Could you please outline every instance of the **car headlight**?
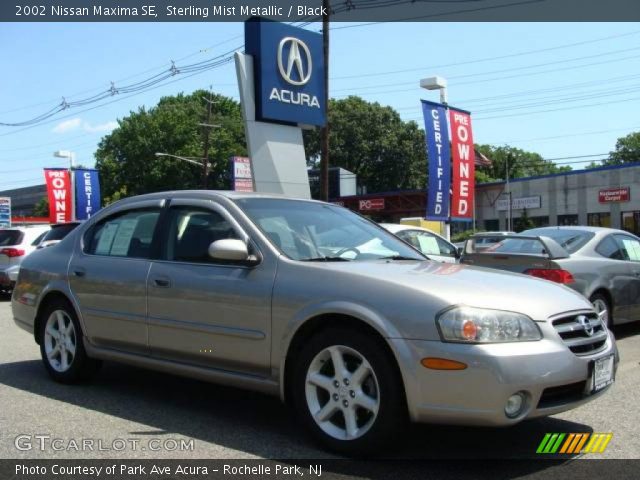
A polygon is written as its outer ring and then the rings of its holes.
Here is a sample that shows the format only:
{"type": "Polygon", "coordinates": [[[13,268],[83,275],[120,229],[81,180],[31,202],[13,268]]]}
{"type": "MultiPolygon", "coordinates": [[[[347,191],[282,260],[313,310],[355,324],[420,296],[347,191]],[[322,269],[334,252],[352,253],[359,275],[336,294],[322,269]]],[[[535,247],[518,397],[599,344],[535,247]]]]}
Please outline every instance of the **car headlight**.
{"type": "Polygon", "coordinates": [[[540,330],[533,320],[525,315],[513,312],[461,306],[442,311],[438,316],[437,320],[442,340],[448,342],[471,343],[492,343],[530,341],[540,340],[542,336],[540,330]]]}

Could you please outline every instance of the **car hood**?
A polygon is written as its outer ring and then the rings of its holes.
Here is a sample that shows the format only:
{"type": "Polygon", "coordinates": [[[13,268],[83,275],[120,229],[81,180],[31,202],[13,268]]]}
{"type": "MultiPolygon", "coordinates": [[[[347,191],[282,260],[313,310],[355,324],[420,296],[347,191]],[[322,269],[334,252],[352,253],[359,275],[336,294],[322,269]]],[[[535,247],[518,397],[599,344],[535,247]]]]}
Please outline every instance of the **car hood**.
{"type": "Polygon", "coordinates": [[[414,291],[419,291],[438,301],[444,307],[454,305],[466,305],[476,307],[497,309],[522,313],[537,321],[542,321],[561,313],[578,310],[591,309],[591,304],[580,294],[562,285],[528,276],[509,272],[459,264],[446,264],[430,261],[380,261],[360,261],[316,264],[324,268],[363,277],[369,277],[389,286],[400,287],[414,291]]]}

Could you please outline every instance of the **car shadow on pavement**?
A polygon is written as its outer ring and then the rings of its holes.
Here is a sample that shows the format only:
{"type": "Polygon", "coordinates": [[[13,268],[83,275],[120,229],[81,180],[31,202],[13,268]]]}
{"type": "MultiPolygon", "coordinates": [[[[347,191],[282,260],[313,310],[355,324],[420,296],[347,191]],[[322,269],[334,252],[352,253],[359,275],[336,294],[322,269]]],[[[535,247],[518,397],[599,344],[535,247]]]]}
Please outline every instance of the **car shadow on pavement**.
{"type": "Polygon", "coordinates": [[[612,331],[617,341],[631,336],[640,335],[640,322],[635,321],[637,322],[633,322],[615,326],[612,329],[612,331]]]}
{"type": "MultiPolygon", "coordinates": [[[[198,441],[219,445],[264,458],[293,459],[330,459],[335,457],[321,450],[309,442],[295,423],[291,411],[275,397],[112,363],[107,363],[91,383],[73,386],[58,384],[50,379],[39,360],[0,364],[0,383],[27,392],[148,426],[148,430],[141,431],[117,432],[118,437],[129,435],[138,438],[143,435],[183,435],[196,440],[196,454],[198,441]]],[[[554,418],[545,418],[528,421],[510,428],[480,428],[422,425],[412,425],[394,442],[395,448],[384,458],[402,461],[403,466],[409,460],[446,459],[509,459],[536,458],[538,462],[523,462],[538,470],[546,468],[556,463],[541,461],[550,458],[544,455],[536,455],[535,450],[547,432],[592,432],[590,426],[554,418]]],[[[562,460],[572,459],[567,455],[562,460]]]]}
{"type": "Polygon", "coordinates": [[[4,292],[0,292],[0,303],[9,302],[11,301],[11,294],[9,293],[4,292]]]}

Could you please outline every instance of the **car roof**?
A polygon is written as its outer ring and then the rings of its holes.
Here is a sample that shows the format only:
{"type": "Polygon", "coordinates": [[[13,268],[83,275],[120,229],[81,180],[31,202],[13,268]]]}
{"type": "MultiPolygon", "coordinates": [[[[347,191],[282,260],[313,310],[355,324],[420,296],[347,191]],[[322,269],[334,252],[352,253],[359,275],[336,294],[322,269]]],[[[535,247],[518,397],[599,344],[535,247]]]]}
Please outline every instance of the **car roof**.
{"type": "Polygon", "coordinates": [[[427,232],[437,236],[447,241],[440,235],[438,233],[423,227],[413,225],[399,224],[383,223],[378,224],[392,233],[396,233],[401,231],[410,230],[418,230],[427,232]]]}
{"type": "Polygon", "coordinates": [[[167,197],[176,198],[210,197],[215,198],[224,197],[233,200],[249,198],[270,199],[290,200],[317,203],[326,203],[315,200],[300,198],[274,193],[241,192],[225,190],[177,190],[171,191],[158,192],[129,197],[116,202],[122,206],[128,203],[146,199],[151,200],[167,198],[167,197]]]}
{"type": "Polygon", "coordinates": [[[549,226],[547,227],[539,227],[527,230],[520,233],[523,233],[535,230],[537,231],[544,230],[548,231],[553,230],[580,231],[584,231],[594,233],[630,233],[623,230],[604,227],[586,226],[549,226]]]}

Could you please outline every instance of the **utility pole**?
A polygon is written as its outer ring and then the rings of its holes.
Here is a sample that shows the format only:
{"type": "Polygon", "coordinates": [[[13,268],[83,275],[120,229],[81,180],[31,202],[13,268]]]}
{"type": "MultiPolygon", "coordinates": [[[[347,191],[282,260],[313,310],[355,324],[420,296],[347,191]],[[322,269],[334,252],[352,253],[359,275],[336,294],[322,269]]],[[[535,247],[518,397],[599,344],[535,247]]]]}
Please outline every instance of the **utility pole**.
{"type": "Polygon", "coordinates": [[[321,200],[328,201],[329,197],[329,127],[328,111],[329,109],[329,22],[330,0],[323,0],[323,48],[324,70],[324,104],[326,119],[326,124],[321,130],[321,150],[320,173],[320,188],[321,200]]]}
{"type": "Polygon", "coordinates": [[[214,128],[220,128],[220,125],[211,124],[212,106],[218,102],[212,101],[212,94],[210,89],[209,98],[203,98],[207,103],[207,115],[205,123],[198,124],[203,127],[204,141],[203,164],[203,169],[202,188],[206,190],[208,187],[208,173],[210,141],[210,130],[214,128]]]}

